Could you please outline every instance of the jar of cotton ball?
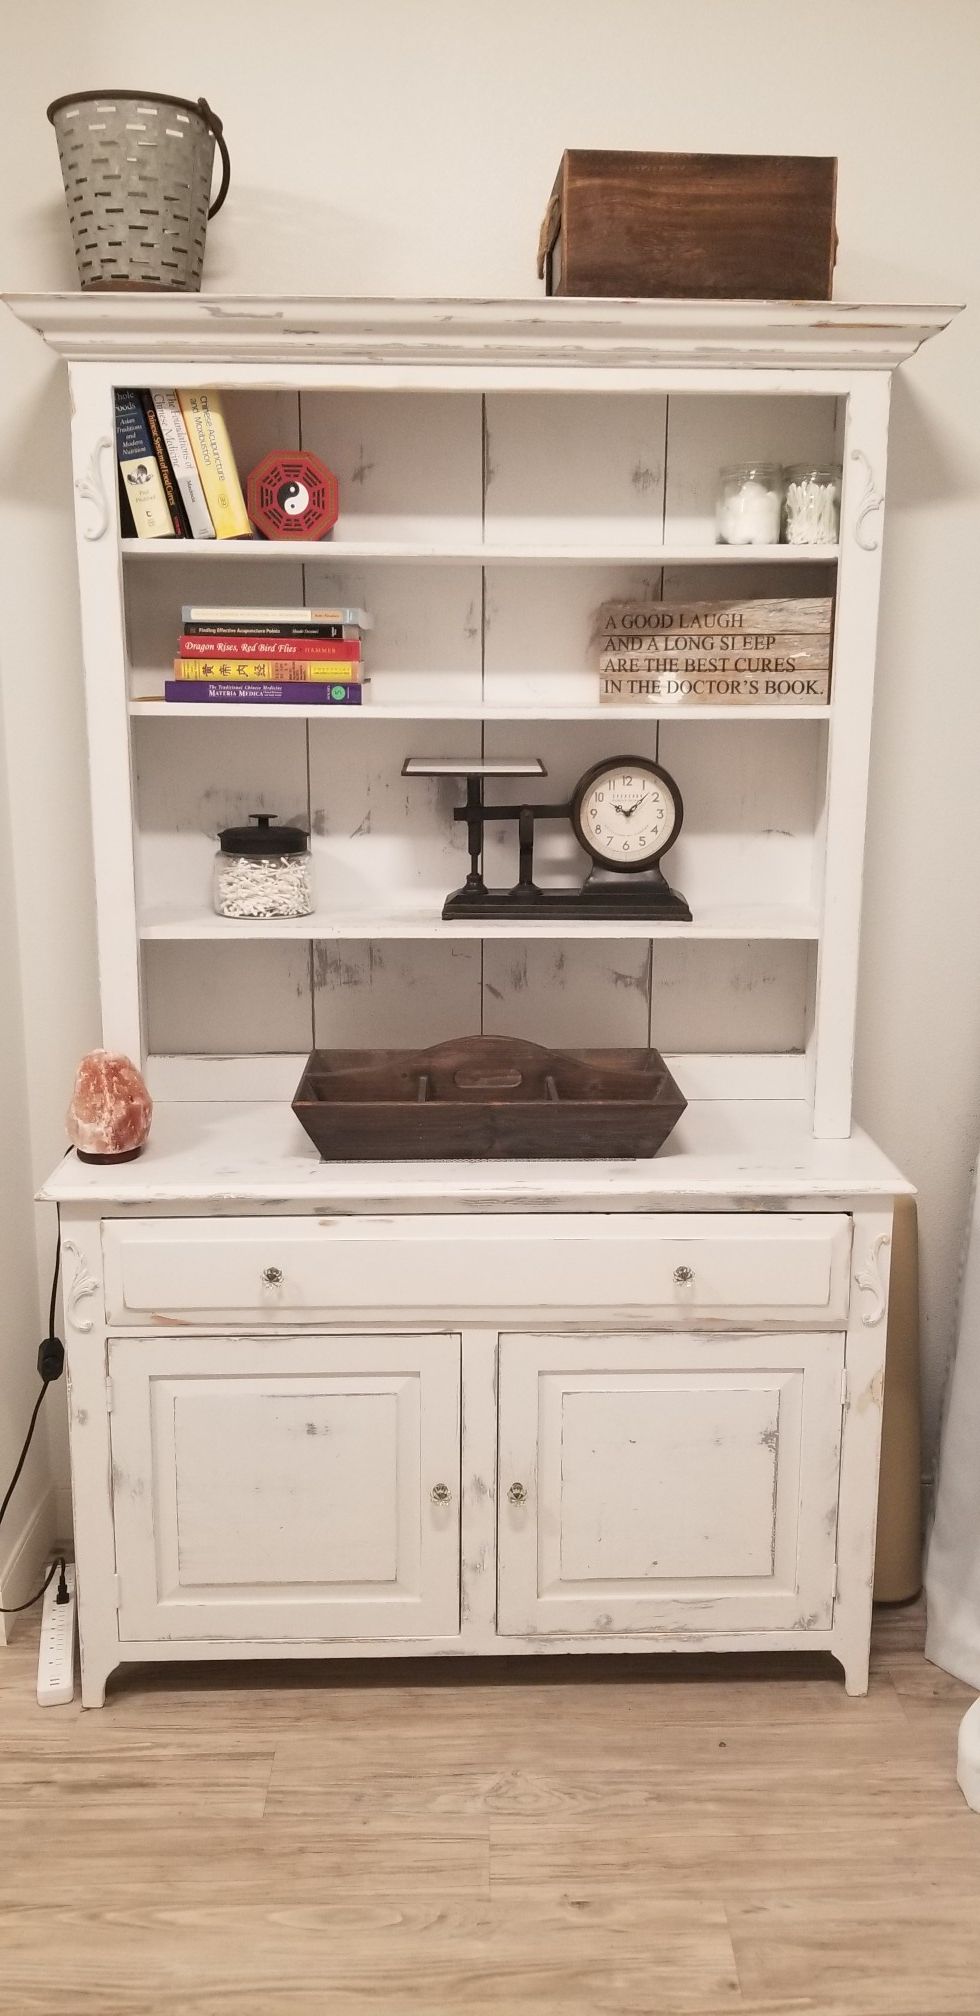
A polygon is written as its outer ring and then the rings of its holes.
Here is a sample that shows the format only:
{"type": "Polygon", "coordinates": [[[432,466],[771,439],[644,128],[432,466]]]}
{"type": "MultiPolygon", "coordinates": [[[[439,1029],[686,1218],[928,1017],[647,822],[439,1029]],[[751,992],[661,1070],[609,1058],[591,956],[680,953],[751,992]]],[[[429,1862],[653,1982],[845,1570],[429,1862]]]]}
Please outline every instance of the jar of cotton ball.
{"type": "Polygon", "coordinates": [[[787,469],[784,511],[784,531],[786,543],[797,545],[836,544],[839,534],[841,471],[839,467],[802,464],[787,469]]]}
{"type": "Polygon", "coordinates": [[[314,884],[308,834],[303,828],[276,824],[273,813],[252,814],[249,825],[221,830],[214,874],[214,906],[218,915],[243,922],[308,916],[314,909],[314,884]]]}
{"type": "Polygon", "coordinates": [[[720,473],[716,526],[718,542],[734,546],[779,544],[783,496],[782,469],[773,463],[738,464],[724,469],[720,473]]]}

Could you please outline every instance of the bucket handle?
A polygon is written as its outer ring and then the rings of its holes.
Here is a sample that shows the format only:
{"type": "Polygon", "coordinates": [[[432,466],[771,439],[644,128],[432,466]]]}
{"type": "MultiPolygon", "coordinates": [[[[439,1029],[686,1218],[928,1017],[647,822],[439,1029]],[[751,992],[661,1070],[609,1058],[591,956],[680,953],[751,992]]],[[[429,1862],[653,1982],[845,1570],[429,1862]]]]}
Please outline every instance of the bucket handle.
{"type": "Polygon", "coordinates": [[[224,204],[230,184],[231,167],[229,151],[223,136],[223,125],[221,120],[213,111],[204,97],[198,99],[197,104],[202,117],[213,135],[220,153],[222,167],[221,180],[217,196],[210,206],[208,213],[209,220],[214,217],[224,204]]]}

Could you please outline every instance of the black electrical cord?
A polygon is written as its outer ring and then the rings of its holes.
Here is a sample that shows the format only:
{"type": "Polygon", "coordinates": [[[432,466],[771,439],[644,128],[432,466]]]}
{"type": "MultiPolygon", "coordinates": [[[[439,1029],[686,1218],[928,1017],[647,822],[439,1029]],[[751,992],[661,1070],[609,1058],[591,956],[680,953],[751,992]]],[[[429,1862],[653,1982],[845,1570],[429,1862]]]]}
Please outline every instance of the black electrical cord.
{"type": "MultiPolygon", "coordinates": [[[[59,1379],[64,1369],[64,1347],[55,1334],[56,1304],[60,1273],[60,1234],[59,1230],[50,1298],[48,1334],[41,1344],[38,1356],[38,1368],[42,1383],[34,1406],[25,1440],[0,1509],[1,1525],[23,1470],[33,1437],[40,1410],[49,1385],[59,1379]]],[[[18,1614],[32,1607],[41,1600],[55,1577],[60,1572],[57,1600],[60,1605],[70,1600],[65,1571],[65,1558],[62,1554],[55,1561],[40,1588],[26,1602],[13,1606],[0,1606],[0,1615],[18,1614]]]]}

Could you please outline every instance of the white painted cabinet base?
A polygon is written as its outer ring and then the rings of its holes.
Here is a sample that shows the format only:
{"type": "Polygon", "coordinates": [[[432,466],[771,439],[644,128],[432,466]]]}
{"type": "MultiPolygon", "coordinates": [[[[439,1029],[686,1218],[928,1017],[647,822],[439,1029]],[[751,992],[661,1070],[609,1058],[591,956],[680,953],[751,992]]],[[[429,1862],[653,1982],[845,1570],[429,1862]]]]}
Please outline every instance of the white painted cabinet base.
{"type": "Polygon", "coordinates": [[[140,1217],[73,1214],[62,1221],[83,1702],[100,1706],[113,1668],[138,1660],[816,1649],[836,1655],[851,1693],[866,1689],[891,1211],[886,1200],[834,1197],[801,1211],[482,1216],[312,1218],[271,1212],[216,1221],[145,1207],[140,1217]],[[260,1275],[282,1263],[282,1277],[265,1300],[260,1275]]]}

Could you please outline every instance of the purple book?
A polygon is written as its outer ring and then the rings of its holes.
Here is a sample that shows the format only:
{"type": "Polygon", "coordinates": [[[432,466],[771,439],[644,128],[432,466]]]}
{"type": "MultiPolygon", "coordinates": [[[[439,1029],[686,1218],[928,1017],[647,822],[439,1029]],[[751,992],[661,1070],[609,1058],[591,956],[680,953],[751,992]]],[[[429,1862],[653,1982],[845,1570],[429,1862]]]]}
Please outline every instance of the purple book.
{"type": "Polygon", "coordinates": [[[362,704],[363,688],[361,682],[331,681],[271,681],[265,682],[168,680],[163,695],[168,702],[208,704],[223,704],[357,706],[362,704]]]}

